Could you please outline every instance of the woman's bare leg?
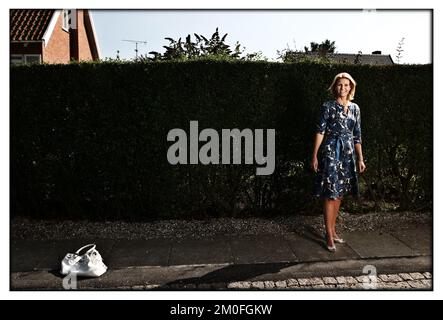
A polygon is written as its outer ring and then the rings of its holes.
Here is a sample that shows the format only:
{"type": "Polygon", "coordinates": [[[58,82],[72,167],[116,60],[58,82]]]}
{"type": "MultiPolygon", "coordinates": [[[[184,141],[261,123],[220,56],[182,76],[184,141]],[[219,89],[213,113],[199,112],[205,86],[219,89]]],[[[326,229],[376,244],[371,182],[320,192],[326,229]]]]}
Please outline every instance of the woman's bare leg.
{"type": "Polygon", "coordinates": [[[333,240],[334,232],[335,209],[336,205],[335,204],[336,200],[332,199],[325,199],[324,202],[324,218],[326,234],[327,245],[329,246],[333,246],[334,244],[333,240]]]}
{"type": "Polygon", "coordinates": [[[338,237],[336,231],[336,221],[338,216],[341,203],[341,202],[343,198],[337,198],[335,202],[334,200],[334,211],[333,224],[332,233],[333,237],[339,238],[338,237]]]}

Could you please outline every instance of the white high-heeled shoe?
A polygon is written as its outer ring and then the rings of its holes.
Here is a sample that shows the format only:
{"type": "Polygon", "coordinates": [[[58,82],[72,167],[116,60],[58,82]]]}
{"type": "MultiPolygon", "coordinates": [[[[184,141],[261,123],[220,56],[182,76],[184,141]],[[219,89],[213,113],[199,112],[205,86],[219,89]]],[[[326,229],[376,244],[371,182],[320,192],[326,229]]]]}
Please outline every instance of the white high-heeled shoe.
{"type": "Polygon", "coordinates": [[[333,241],[341,244],[347,243],[346,242],[343,238],[333,237],[333,241]]]}
{"type": "Polygon", "coordinates": [[[332,247],[331,245],[330,247],[328,244],[327,235],[325,235],[325,242],[327,250],[331,252],[335,252],[336,251],[336,247],[333,241],[332,247]]]}

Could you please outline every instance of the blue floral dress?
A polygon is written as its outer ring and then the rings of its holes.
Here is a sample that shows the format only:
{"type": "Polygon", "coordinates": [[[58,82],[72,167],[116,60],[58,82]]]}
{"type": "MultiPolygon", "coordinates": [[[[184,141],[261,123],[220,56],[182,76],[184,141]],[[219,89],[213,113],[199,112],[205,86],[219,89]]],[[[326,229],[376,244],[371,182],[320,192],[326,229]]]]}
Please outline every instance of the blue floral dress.
{"type": "Polygon", "coordinates": [[[356,162],[355,147],[354,145],[361,142],[360,109],[357,104],[351,102],[347,114],[344,111],[344,107],[336,101],[332,100],[324,103],[321,108],[320,120],[317,126],[317,133],[324,134],[323,142],[319,152],[319,169],[316,176],[315,185],[315,195],[325,198],[334,199],[350,194],[358,197],[358,183],[356,162]]]}

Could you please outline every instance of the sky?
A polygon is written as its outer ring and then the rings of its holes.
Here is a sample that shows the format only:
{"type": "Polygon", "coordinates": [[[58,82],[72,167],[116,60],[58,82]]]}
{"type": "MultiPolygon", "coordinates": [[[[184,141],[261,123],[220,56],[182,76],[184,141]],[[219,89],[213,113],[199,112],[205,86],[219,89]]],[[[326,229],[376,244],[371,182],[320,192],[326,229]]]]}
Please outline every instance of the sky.
{"type": "Polygon", "coordinates": [[[92,10],[94,22],[102,57],[115,58],[119,49],[120,59],[131,59],[135,57],[135,43],[121,40],[147,41],[138,45],[139,54],[146,54],[151,51],[164,52],[163,46],[170,44],[164,37],[170,37],[178,41],[180,37],[184,40],[188,34],[197,34],[210,37],[218,26],[220,35],[228,34],[225,42],[233,46],[238,40],[245,49],[245,53],[262,52],[270,61],[277,60],[277,50],[290,49],[302,50],[312,42],[320,43],[327,39],[335,42],[336,52],[356,54],[360,51],[366,55],[378,50],[385,54],[390,54],[393,60],[397,61],[397,48],[402,38],[404,38],[402,56],[398,62],[406,64],[424,64],[432,62],[432,11],[427,10],[267,10],[133,10],[92,10]]]}

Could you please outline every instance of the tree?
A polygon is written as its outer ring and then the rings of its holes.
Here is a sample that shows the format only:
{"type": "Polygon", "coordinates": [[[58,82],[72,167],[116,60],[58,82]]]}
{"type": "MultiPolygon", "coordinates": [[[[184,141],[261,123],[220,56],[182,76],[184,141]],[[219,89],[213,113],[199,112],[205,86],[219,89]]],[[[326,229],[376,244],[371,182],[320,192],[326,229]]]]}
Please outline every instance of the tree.
{"type": "Polygon", "coordinates": [[[362,51],[358,51],[358,53],[355,57],[354,60],[354,64],[361,64],[361,61],[362,51]]]}
{"type": "Polygon", "coordinates": [[[396,49],[397,53],[396,58],[397,64],[400,64],[400,61],[403,56],[402,55],[403,50],[404,52],[403,47],[405,38],[403,37],[399,42],[396,49]]]}
{"type": "Polygon", "coordinates": [[[327,39],[320,44],[319,44],[315,42],[311,42],[310,44],[310,48],[306,47],[307,46],[304,47],[305,53],[316,53],[321,56],[324,57],[329,53],[330,54],[334,53],[336,48],[335,45],[335,41],[331,41],[327,39]]]}
{"type": "Polygon", "coordinates": [[[163,47],[165,48],[165,52],[161,53],[154,51],[148,53],[154,57],[143,56],[138,59],[140,61],[156,61],[179,60],[186,60],[204,57],[231,60],[255,60],[266,59],[261,52],[249,54],[243,57],[240,56],[244,52],[245,48],[242,49],[241,45],[238,41],[232,49],[225,41],[228,34],[226,33],[221,37],[217,27],[215,32],[209,39],[205,36],[194,33],[195,40],[192,40],[190,33],[184,42],[180,37],[177,41],[169,37],[164,39],[169,40],[169,45],[163,47]]]}
{"type": "Polygon", "coordinates": [[[248,61],[268,61],[268,58],[265,56],[264,55],[262,51],[257,51],[259,52],[256,52],[248,54],[243,58],[241,59],[248,61]]]}
{"type": "Polygon", "coordinates": [[[335,53],[335,41],[331,41],[327,39],[319,44],[315,42],[310,42],[310,48],[305,46],[303,51],[297,50],[293,50],[288,47],[288,48],[281,51],[277,51],[278,58],[285,62],[296,62],[311,61],[326,62],[330,63],[332,61],[328,58],[328,54],[332,54],[335,53]]]}

